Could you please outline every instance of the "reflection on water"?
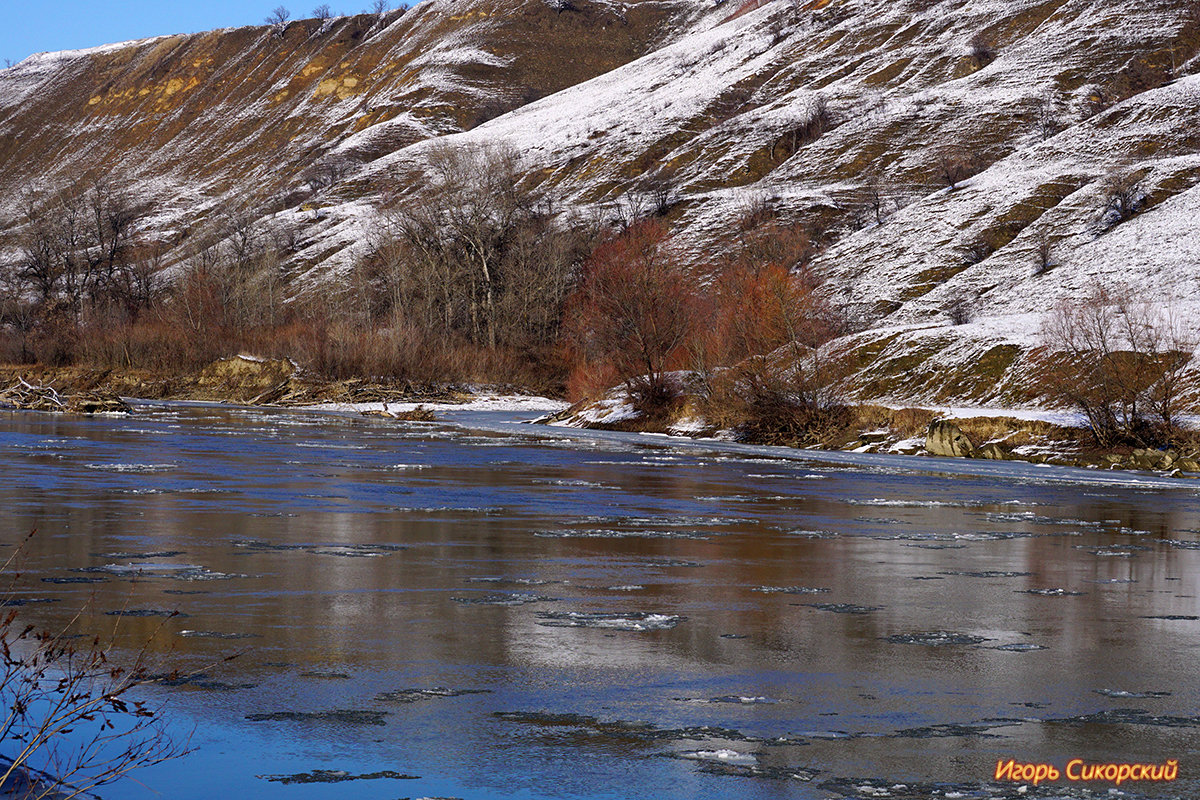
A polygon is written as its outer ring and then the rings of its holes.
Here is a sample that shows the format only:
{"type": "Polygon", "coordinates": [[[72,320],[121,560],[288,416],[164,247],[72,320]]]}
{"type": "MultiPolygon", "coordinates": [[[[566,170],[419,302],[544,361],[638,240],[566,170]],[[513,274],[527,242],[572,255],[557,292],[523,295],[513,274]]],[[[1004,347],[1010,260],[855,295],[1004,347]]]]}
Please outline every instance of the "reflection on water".
{"type": "MultiPolygon", "coordinates": [[[[1200,503],[1193,488],[1093,482],[1084,474],[1011,467],[1012,473],[947,475],[927,471],[937,462],[877,458],[831,463],[630,436],[554,439],[526,427],[493,425],[494,432],[291,414],[152,406],[130,420],[11,414],[0,418],[2,541],[14,543],[35,526],[22,597],[26,616],[53,623],[90,601],[87,625],[108,630],[116,619],[131,644],[162,626],[159,644],[171,666],[190,670],[244,649],[233,664],[160,689],[181,729],[194,725],[197,754],[141,774],[147,785],[179,799],[214,795],[513,798],[692,798],[1017,796],[1015,787],[988,787],[997,759],[1181,762],[1179,784],[1123,786],[1126,792],[1168,796],[1200,794],[1198,691],[1200,503]]],[[[150,797],[148,790],[134,783],[107,791],[110,797],[150,797]]]]}

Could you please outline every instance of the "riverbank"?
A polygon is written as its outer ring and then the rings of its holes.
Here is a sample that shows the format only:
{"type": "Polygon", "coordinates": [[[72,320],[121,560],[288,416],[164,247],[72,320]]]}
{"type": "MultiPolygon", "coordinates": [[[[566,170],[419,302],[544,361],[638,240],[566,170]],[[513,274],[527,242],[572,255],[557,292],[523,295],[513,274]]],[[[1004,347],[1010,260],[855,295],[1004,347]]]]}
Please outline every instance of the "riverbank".
{"type": "Polygon", "coordinates": [[[401,403],[405,402],[456,404],[471,400],[478,392],[472,388],[450,385],[398,384],[362,379],[331,380],[305,372],[290,360],[266,359],[250,355],[241,355],[219,360],[193,372],[164,375],[144,370],[99,370],[80,367],[53,367],[41,365],[0,365],[0,392],[23,381],[36,386],[51,388],[61,395],[92,394],[151,400],[198,401],[286,407],[298,407],[325,404],[401,403]]]}
{"type": "Polygon", "coordinates": [[[0,392],[22,382],[50,388],[63,397],[89,398],[65,410],[85,409],[106,398],[210,402],[372,416],[402,420],[434,421],[451,411],[508,411],[535,414],[535,421],[550,426],[658,434],[684,438],[704,438],[823,451],[985,459],[1099,469],[1126,469],[1182,477],[1200,477],[1200,438],[1191,433],[1175,447],[1157,451],[1129,446],[1098,448],[1080,417],[1062,410],[985,408],[917,408],[865,403],[848,407],[841,420],[802,440],[784,431],[748,437],[733,426],[721,428],[707,422],[693,404],[685,402],[666,417],[648,418],[637,413],[618,391],[600,400],[569,405],[564,401],[524,394],[507,387],[477,387],[397,385],[360,379],[330,380],[303,373],[293,362],[242,355],[216,361],[195,373],[163,377],[139,370],[91,370],[86,368],[0,365],[0,392]]]}
{"type": "Polygon", "coordinates": [[[799,437],[788,431],[761,430],[751,437],[733,426],[721,428],[708,423],[694,404],[685,402],[665,417],[649,418],[638,413],[619,391],[599,401],[583,402],[540,420],[546,424],[567,427],[662,434],[668,436],[703,437],[812,450],[1012,461],[1092,469],[1124,469],[1182,477],[1200,477],[1200,438],[1194,430],[1181,431],[1174,447],[1153,450],[1129,445],[1099,448],[1081,416],[1063,410],[951,407],[927,408],[867,403],[848,406],[836,421],[799,437]]]}

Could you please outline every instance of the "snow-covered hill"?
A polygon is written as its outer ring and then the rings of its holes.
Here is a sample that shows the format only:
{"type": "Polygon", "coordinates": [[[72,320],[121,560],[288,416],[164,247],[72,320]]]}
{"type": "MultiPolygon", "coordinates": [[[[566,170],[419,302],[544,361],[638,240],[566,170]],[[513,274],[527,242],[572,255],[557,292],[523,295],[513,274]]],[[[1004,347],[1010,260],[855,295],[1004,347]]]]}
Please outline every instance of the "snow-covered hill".
{"type": "Polygon", "coordinates": [[[0,74],[0,198],[87,164],[121,166],[152,188],[162,207],[161,224],[178,238],[230,195],[269,186],[264,211],[304,230],[294,261],[311,286],[336,277],[357,255],[378,198],[395,189],[419,190],[421,170],[435,148],[498,145],[516,149],[529,180],[570,210],[606,209],[666,182],[677,202],[669,219],[681,245],[701,264],[728,244],[748,209],[765,208],[780,219],[807,222],[828,244],[814,266],[867,330],[848,342],[870,356],[855,386],[866,395],[920,397],[925,379],[987,358],[975,377],[927,391],[929,398],[1001,398],[1049,307],[1098,281],[1127,283],[1186,319],[1200,320],[1200,236],[1195,223],[1200,204],[1200,11],[1192,0],[1153,0],[1133,5],[1097,0],[809,0],[586,2],[563,4],[430,0],[404,16],[293,24],[281,37],[268,28],[244,29],[34,58],[0,74]],[[351,165],[332,187],[315,197],[298,190],[312,165],[333,159],[351,165]],[[1125,221],[1104,216],[1118,188],[1136,199],[1136,212],[1125,221]],[[946,314],[949,307],[968,308],[968,322],[954,326],[946,314]],[[904,379],[871,374],[889,363],[904,379]]]}

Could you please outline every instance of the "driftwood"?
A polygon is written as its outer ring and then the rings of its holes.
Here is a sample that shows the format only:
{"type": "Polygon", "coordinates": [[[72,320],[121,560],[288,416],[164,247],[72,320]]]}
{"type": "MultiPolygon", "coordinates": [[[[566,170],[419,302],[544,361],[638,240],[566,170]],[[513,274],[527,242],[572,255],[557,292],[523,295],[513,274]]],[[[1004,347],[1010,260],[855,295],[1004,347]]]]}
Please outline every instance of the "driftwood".
{"type": "Polygon", "coordinates": [[[376,417],[406,421],[417,421],[434,422],[438,420],[435,414],[421,404],[408,411],[392,411],[388,409],[388,405],[384,401],[382,410],[369,410],[361,412],[362,416],[376,417]]]}
{"type": "Polygon", "coordinates": [[[76,413],[85,414],[108,413],[131,413],[131,407],[116,395],[106,392],[84,392],[64,396],[51,386],[35,385],[18,376],[18,382],[7,389],[0,392],[0,405],[18,409],[58,413],[76,413]]]}

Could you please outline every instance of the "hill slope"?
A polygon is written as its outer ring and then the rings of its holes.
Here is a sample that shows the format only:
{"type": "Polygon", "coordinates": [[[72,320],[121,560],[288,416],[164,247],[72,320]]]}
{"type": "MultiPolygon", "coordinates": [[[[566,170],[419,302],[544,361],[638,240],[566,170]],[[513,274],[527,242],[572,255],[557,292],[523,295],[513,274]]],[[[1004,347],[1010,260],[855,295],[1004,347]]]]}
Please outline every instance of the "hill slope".
{"type": "Polygon", "coordinates": [[[751,209],[810,225],[828,243],[814,265],[865,330],[840,346],[857,348],[863,368],[852,383],[861,394],[898,399],[1014,401],[1024,352],[1034,343],[1041,316],[1062,296],[1077,296],[1095,281],[1124,281],[1190,319],[1200,280],[1200,236],[1192,220],[1200,209],[1200,60],[1200,11],[1191,0],[1150,0],[1134,8],[1100,0],[905,0],[882,7],[862,0],[663,2],[486,3],[481,0],[433,0],[402,16],[294,23],[280,35],[267,27],[224,31],[30,59],[0,74],[0,175],[6,225],[13,226],[20,188],[99,164],[143,183],[158,204],[160,230],[173,246],[229,197],[255,195],[258,208],[304,230],[292,265],[315,287],[353,261],[378,199],[391,191],[420,189],[422,169],[436,148],[500,145],[515,149],[528,181],[568,208],[587,210],[639,203],[650,185],[669,185],[674,203],[669,220],[681,244],[699,264],[725,247],[751,209]],[[1136,212],[1116,225],[1106,211],[1119,187],[1135,199],[1136,212]],[[966,306],[971,322],[953,326],[945,311],[966,306]]]}

